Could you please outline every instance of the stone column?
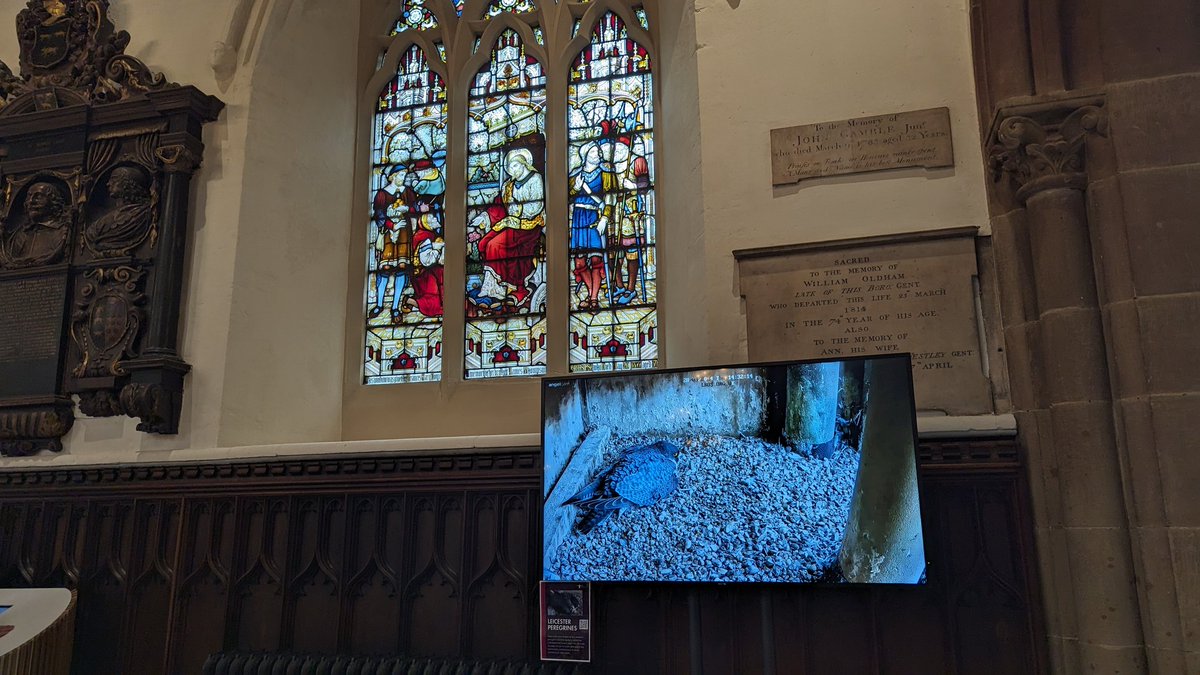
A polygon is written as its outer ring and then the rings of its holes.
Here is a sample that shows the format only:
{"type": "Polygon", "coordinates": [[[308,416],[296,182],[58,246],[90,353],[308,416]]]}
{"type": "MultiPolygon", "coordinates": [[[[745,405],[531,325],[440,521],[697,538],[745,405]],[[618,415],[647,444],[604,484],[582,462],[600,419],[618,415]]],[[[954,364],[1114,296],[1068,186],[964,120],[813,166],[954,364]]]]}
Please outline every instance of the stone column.
{"type": "Polygon", "coordinates": [[[996,219],[997,238],[1005,261],[1005,328],[1016,413],[1028,461],[1050,650],[1056,670],[1134,673],[1146,671],[1143,637],[1117,427],[1114,417],[1104,326],[1099,303],[1086,200],[1086,145],[1106,134],[1107,120],[1101,101],[1074,100],[1036,106],[1001,116],[993,134],[992,160],[998,176],[1010,178],[1016,209],[996,219]]]}
{"type": "Polygon", "coordinates": [[[1013,180],[989,191],[1006,332],[1006,346],[1037,513],[1052,667],[1055,672],[1146,672],[1179,675],[1200,674],[1200,473],[1196,438],[1200,417],[1200,228],[1200,127],[1195,122],[1200,101],[1200,16],[1196,0],[1065,2],[1061,0],[972,0],[970,7],[977,92],[984,129],[984,144],[996,147],[996,167],[1013,180]],[[1115,453],[1130,547],[1139,630],[1116,629],[1106,638],[1095,622],[1129,621],[1124,605],[1085,602],[1096,575],[1110,574],[1110,555],[1101,548],[1067,550],[1067,542],[1080,542],[1074,505],[1096,515],[1116,503],[1109,491],[1091,495],[1090,485],[1115,468],[1079,459],[1115,453]],[[1090,331],[1067,337],[1043,318],[1058,296],[1059,276],[1048,276],[1046,267],[1061,276],[1063,287],[1078,289],[1077,271],[1092,275],[1095,290],[1077,304],[1057,305],[1060,324],[1068,314],[1089,315],[1090,331]],[[1107,380],[1107,390],[1065,406],[1062,372],[1077,373],[1087,367],[1098,382],[1107,380]],[[1112,427],[1067,428],[1061,412],[1086,410],[1112,403],[1112,427]],[[1062,217],[1087,224],[1054,251],[1043,238],[1047,223],[1062,217]],[[1087,130],[1105,131],[1100,119],[1086,112],[1064,125],[1075,109],[1101,105],[1108,123],[1104,140],[1087,130]],[[1051,195],[1047,179],[1077,192],[1079,196],[1051,195]],[[1094,330],[1097,313],[1103,330],[1094,330]]]}

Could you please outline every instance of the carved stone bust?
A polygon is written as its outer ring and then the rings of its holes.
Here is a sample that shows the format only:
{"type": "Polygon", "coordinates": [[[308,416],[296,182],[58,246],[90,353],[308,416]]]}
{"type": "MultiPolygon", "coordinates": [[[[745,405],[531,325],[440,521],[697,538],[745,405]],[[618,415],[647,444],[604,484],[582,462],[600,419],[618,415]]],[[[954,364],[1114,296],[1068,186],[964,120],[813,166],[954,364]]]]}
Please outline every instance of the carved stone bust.
{"type": "Polygon", "coordinates": [[[60,257],[68,237],[70,216],[65,196],[59,187],[49,181],[36,181],[27,189],[22,207],[23,214],[19,217],[10,219],[16,223],[4,242],[4,259],[8,266],[24,267],[55,262],[60,257]]]}
{"type": "Polygon", "coordinates": [[[108,197],[106,210],[86,226],[85,233],[86,244],[93,252],[103,255],[124,254],[140,245],[149,232],[153,221],[154,207],[150,186],[151,180],[143,169],[133,166],[117,166],[109,175],[106,185],[108,197]]]}

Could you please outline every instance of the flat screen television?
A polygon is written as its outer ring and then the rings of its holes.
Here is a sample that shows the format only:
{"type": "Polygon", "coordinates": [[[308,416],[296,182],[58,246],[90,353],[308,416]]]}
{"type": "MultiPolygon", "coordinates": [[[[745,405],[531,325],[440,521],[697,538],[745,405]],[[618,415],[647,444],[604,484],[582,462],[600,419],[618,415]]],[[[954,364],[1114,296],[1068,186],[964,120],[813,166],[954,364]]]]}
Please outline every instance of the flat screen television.
{"type": "Polygon", "coordinates": [[[544,580],[611,582],[819,583],[923,584],[926,568],[916,468],[916,426],[910,357],[905,355],[545,379],[543,385],[543,576],[544,580]]]}

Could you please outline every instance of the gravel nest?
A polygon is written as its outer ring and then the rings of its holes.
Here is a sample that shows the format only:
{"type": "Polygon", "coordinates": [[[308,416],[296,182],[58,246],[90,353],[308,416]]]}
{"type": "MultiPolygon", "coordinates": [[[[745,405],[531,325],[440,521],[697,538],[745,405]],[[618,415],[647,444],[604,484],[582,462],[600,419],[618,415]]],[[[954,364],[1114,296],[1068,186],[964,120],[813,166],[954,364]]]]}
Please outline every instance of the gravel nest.
{"type": "Polygon", "coordinates": [[[677,459],[680,483],[678,490],[657,504],[639,509],[628,509],[585,535],[571,534],[555,552],[548,569],[556,578],[579,580],[634,580],[803,582],[840,580],[837,562],[857,474],[858,452],[842,446],[828,459],[799,455],[785,447],[753,438],[714,436],[697,437],[635,436],[614,437],[604,454],[606,466],[628,447],[666,439],[682,447],[677,459]]]}

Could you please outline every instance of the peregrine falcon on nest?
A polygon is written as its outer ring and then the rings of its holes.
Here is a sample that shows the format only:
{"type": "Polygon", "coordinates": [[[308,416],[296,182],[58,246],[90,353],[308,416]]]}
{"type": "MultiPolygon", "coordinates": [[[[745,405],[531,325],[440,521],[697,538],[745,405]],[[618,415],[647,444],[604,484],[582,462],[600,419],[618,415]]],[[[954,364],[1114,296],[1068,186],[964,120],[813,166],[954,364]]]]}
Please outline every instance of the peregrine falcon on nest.
{"type": "Polygon", "coordinates": [[[577,533],[586,534],[622,509],[650,506],[673,493],[679,486],[675,457],[681,449],[668,441],[658,441],[652,444],[634,447],[625,451],[611,464],[601,468],[594,480],[562,504],[573,505],[580,509],[582,516],[576,526],[577,533]]]}

